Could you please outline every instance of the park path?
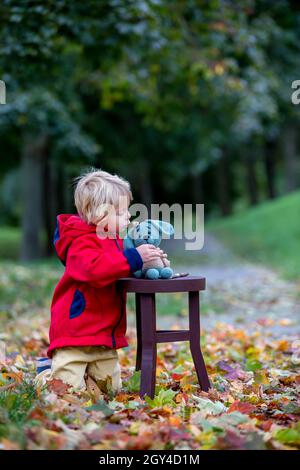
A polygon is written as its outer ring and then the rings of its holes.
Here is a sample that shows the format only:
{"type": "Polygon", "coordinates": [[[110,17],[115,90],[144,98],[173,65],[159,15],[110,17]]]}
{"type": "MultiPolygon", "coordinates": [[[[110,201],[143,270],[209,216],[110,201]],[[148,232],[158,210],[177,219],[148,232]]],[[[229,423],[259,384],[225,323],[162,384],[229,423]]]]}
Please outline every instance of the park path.
{"type": "MultiPolygon", "coordinates": [[[[191,275],[198,275],[206,277],[206,290],[201,295],[201,300],[209,306],[201,317],[201,325],[204,330],[209,330],[215,326],[216,322],[231,324],[242,329],[247,328],[247,332],[259,330],[278,338],[288,337],[299,338],[300,328],[300,284],[284,280],[274,271],[267,267],[247,262],[237,257],[211,234],[206,234],[203,250],[197,251],[185,251],[185,240],[163,240],[161,246],[167,253],[175,272],[187,272],[191,275]]],[[[186,328],[188,319],[184,317],[164,316],[159,318],[159,328],[167,329],[175,327],[186,328]]],[[[135,320],[131,318],[131,323],[135,320]]]]}

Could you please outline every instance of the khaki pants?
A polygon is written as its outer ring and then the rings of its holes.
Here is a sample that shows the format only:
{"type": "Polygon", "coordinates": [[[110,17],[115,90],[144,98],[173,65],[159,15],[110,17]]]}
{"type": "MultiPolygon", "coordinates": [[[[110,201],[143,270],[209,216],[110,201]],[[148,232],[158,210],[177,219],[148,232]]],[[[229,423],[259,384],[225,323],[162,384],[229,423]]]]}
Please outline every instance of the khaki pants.
{"type": "Polygon", "coordinates": [[[59,379],[65,383],[71,385],[77,391],[82,391],[86,390],[86,386],[84,378],[86,372],[92,379],[94,379],[102,391],[107,391],[107,384],[111,379],[111,388],[116,393],[120,391],[122,386],[120,365],[118,359],[118,355],[117,350],[103,346],[85,346],[83,347],[65,347],[54,350],[52,358],[52,368],[39,373],[35,379],[35,385],[40,386],[45,384],[46,380],[59,379]]]}

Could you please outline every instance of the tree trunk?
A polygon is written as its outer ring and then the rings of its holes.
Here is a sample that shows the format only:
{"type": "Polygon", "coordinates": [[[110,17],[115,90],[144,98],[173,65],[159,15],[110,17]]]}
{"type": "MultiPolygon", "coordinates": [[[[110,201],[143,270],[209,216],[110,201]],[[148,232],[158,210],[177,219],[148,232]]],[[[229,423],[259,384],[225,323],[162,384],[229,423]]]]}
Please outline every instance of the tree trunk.
{"type": "Polygon", "coordinates": [[[43,254],[41,232],[44,225],[42,199],[43,193],[42,189],[43,177],[43,168],[45,160],[45,151],[47,144],[47,135],[42,135],[37,138],[33,138],[33,136],[26,136],[24,143],[24,149],[22,159],[23,203],[22,224],[22,233],[21,256],[21,261],[28,261],[40,258],[43,254]]]}
{"type": "Polygon", "coordinates": [[[216,178],[217,192],[221,214],[224,216],[230,215],[232,212],[232,208],[230,195],[229,180],[229,161],[227,151],[223,151],[223,153],[221,157],[218,161],[216,165],[216,178]]]}
{"type": "Polygon", "coordinates": [[[246,181],[246,186],[248,191],[248,195],[250,203],[250,205],[255,206],[258,202],[258,190],[257,186],[256,165],[256,160],[255,149],[251,148],[250,150],[245,150],[245,159],[246,181]]]}
{"type": "Polygon", "coordinates": [[[56,181],[57,187],[56,185],[57,193],[56,191],[57,199],[56,214],[65,212],[66,208],[66,203],[65,199],[66,191],[65,186],[67,183],[65,180],[65,175],[64,166],[62,165],[57,165],[55,168],[56,181]]]}
{"type": "Polygon", "coordinates": [[[152,188],[150,171],[150,167],[149,163],[147,159],[141,158],[138,162],[138,169],[139,189],[141,197],[141,202],[147,207],[149,214],[149,218],[151,213],[151,203],[153,203],[153,192],[152,188]]]}
{"type": "Polygon", "coordinates": [[[282,145],[283,143],[283,155],[285,170],[284,168],[285,182],[285,192],[291,192],[299,187],[299,171],[297,150],[297,132],[295,124],[289,124],[284,131],[282,145]]]}
{"type": "Polygon", "coordinates": [[[267,192],[268,198],[273,199],[276,197],[275,180],[275,171],[276,149],[276,145],[275,141],[266,141],[264,149],[264,157],[265,169],[267,185],[267,192]]]}
{"type": "Polygon", "coordinates": [[[202,175],[201,173],[197,173],[199,174],[192,175],[192,183],[194,199],[195,204],[203,204],[204,202],[203,186],[202,175]]]}
{"type": "Polygon", "coordinates": [[[53,240],[56,223],[56,218],[58,210],[58,177],[55,166],[55,163],[49,159],[49,155],[45,163],[44,168],[44,220],[46,233],[46,237],[45,256],[50,256],[54,254],[53,247],[53,240]]]}

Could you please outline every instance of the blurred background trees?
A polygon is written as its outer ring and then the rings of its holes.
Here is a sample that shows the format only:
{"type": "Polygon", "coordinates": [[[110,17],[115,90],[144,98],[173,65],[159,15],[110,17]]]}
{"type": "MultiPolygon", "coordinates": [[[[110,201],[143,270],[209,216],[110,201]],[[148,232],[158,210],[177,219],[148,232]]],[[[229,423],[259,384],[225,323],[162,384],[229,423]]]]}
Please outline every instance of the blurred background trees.
{"type": "Polygon", "coordinates": [[[25,1],[3,0],[0,7],[0,78],[6,82],[7,104],[0,106],[0,131],[1,143],[0,182],[1,226],[22,227],[22,241],[19,255],[25,261],[53,254],[52,241],[56,213],[74,212],[71,179],[91,165],[122,175],[130,181],[136,202],[151,203],[204,203],[207,217],[224,217],[298,189],[300,182],[299,145],[299,108],[291,103],[292,82],[300,77],[300,12],[297,2],[260,0],[230,1],[168,0],[88,0],[84,2],[63,0],[25,1]]]}

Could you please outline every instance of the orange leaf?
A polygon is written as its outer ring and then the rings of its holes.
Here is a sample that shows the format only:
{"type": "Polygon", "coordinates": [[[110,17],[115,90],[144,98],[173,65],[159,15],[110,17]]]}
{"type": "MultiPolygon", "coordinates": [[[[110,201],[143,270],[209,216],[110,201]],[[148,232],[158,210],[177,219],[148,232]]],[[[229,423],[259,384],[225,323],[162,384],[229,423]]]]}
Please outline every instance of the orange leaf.
{"type": "Polygon", "coordinates": [[[38,407],[35,407],[30,413],[28,417],[31,419],[35,420],[44,421],[46,418],[44,410],[38,407]]]}
{"type": "Polygon", "coordinates": [[[287,351],[285,350],[289,349],[289,342],[286,340],[280,340],[278,343],[277,349],[281,351],[287,351]]]}
{"type": "Polygon", "coordinates": [[[176,374],[178,373],[175,373],[171,374],[172,379],[176,381],[180,381],[182,378],[186,376],[186,373],[176,374]]]}
{"type": "Polygon", "coordinates": [[[264,431],[267,432],[269,431],[273,423],[273,421],[271,420],[267,420],[260,422],[258,426],[260,428],[264,431]]]}
{"type": "Polygon", "coordinates": [[[235,403],[232,403],[227,412],[230,413],[234,411],[238,411],[241,413],[246,414],[250,414],[255,408],[255,406],[249,403],[237,401],[233,402],[235,403]]]}
{"type": "Polygon", "coordinates": [[[58,395],[62,395],[66,393],[70,386],[59,379],[53,379],[48,382],[48,386],[49,390],[57,394],[58,395]]]}
{"type": "Polygon", "coordinates": [[[181,423],[181,421],[180,417],[176,416],[170,416],[169,419],[169,424],[172,426],[179,427],[181,423]]]}
{"type": "Polygon", "coordinates": [[[121,392],[116,395],[115,400],[119,402],[126,402],[131,399],[135,399],[135,395],[128,394],[123,392],[121,392]]]}
{"type": "Polygon", "coordinates": [[[21,383],[23,379],[23,372],[21,371],[17,373],[13,372],[7,373],[6,376],[9,377],[14,380],[18,383],[21,383]]]}

